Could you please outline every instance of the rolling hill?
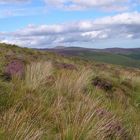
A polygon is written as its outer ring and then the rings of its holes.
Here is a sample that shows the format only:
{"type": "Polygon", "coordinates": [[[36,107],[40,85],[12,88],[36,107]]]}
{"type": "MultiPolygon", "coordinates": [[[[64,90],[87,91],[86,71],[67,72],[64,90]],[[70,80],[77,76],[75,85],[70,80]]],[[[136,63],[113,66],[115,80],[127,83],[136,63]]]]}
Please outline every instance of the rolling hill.
{"type": "Polygon", "coordinates": [[[52,52],[26,48],[22,48],[18,46],[7,44],[0,44],[0,140],[94,140],[140,140],[140,69],[117,66],[118,65],[107,64],[95,61],[91,61],[80,57],[65,56],[52,52]]]}
{"type": "Polygon", "coordinates": [[[85,59],[99,61],[99,62],[103,62],[107,63],[120,65],[125,66],[131,67],[140,68],[140,48],[128,49],[116,48],[98,49],[83,48],[77,47],[58,47],[60,48],[48,49],[46,50],[54,52],[61,54],[69,56],[77,56],[85,59]]]}

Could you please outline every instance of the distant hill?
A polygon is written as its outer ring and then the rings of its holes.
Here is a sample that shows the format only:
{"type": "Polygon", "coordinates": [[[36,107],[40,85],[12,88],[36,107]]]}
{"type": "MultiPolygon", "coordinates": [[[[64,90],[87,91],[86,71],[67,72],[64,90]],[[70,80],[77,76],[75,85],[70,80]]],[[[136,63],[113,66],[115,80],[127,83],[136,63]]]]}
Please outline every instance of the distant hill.
{"type": "Polygon", "coordinates": [[[76,47],[66,47],[60,48],[59,46],[59,50],[57,47],[52,49],[46,49],[49,51],[55,52],[63,55],[72,56],[76,56],[84,58],[84,59],[93,60],[99,61],[107,63],[115,64],[124,66],[140,68],[140,48],[130,48],[126,49],[122,48],[115,48],[97,49],[88,48],[76,47]]]}
{"type": "Polygon", "coordinates": [[[65,46],[57,46],[53,49],[65,49],[65,46]]]}

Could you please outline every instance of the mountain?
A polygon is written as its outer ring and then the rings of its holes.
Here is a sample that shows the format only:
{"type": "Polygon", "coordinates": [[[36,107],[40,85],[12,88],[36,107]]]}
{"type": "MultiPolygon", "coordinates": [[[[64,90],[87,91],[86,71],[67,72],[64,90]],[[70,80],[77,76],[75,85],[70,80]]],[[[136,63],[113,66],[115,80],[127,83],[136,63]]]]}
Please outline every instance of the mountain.
{"type": "Polygon", "coordinates": [[[49,51],[54,52],[68,56],[77,56],[85,59],[99,61],[99,62],[103,62],[107,63],[120,65],[125,66],[131,67],[140,68],[140,48],[129,49],[117,48],[98,49],[87,48],[75,47],[74,47],[64,47],[60,49],[52,48],[54,49],[46,49],[49,51]]]}
{"type": "MultiPolygon", "coordinates": [[[[0,44],[0,140],[57,140],[55,139],[64,140],[139,140],[140,138],[140,69],[124,67],[85,59],[81,57],[65,56],[52,52],[26,48],[22,48],[16,45],[4,44],[0,44]]],[[[77,48],[73,48],[76,50],[85,52],[89,49],[77,48]]]]}

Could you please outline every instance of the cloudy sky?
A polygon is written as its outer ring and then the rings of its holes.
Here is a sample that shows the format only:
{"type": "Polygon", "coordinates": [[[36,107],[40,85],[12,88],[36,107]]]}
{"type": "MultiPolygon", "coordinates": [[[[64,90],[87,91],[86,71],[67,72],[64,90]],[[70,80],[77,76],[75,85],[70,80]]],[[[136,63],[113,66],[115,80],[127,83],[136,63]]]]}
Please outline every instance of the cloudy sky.
{"type": "Polygon", "coordinates": [[[61,45],[70,46],[76,46],[97,48],[120,47],[128,48],[140,47],[140,0],[0,0],[0,42],[16,44],[25,47],[41,48],[52,47],[61,45]]]}

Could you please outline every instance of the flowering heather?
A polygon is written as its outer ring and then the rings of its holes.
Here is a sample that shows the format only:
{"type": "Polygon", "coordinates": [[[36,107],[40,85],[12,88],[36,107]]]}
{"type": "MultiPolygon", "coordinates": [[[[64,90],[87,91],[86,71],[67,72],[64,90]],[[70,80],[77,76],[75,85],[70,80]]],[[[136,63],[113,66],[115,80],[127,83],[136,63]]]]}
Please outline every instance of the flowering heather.
{"type": "Polygon", "coordinates": [[[18,60],[14,60],[12,61],[6,66],[5,70],[5,74],[9,77],[16,76],[14,75],[23,76],[24,72],[24,63],[22,61],[18,60]]]}

